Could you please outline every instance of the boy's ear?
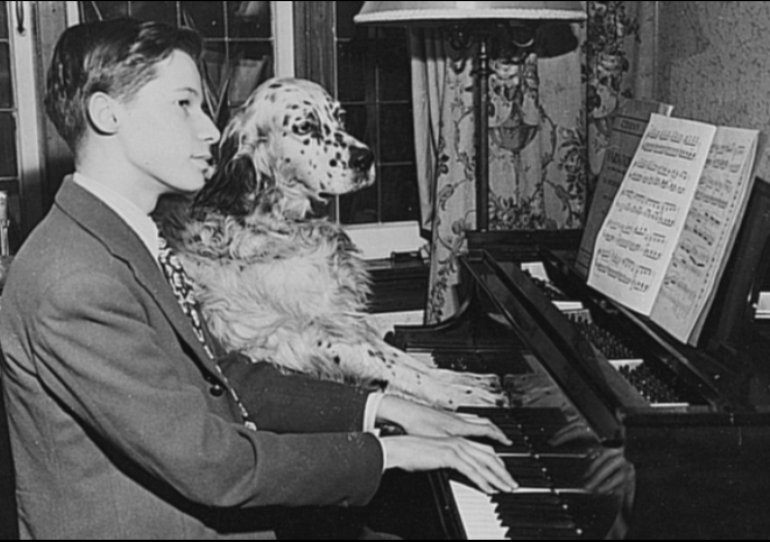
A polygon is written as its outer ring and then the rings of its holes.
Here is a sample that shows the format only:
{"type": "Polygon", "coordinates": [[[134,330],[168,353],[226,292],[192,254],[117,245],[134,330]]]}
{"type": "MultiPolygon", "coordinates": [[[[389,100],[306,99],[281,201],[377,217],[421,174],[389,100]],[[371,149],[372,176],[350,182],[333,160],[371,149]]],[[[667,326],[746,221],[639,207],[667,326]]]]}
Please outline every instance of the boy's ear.
{"type": "Polygon", "coordinates": [[[102,92],[96,92],[89,97],[88,104],[88,119],[93,129],[98,133],[105,135],[112,135],[117,131],[118,121],[118,117],[116,109],[118,104],[112,97],[102,92]]]}

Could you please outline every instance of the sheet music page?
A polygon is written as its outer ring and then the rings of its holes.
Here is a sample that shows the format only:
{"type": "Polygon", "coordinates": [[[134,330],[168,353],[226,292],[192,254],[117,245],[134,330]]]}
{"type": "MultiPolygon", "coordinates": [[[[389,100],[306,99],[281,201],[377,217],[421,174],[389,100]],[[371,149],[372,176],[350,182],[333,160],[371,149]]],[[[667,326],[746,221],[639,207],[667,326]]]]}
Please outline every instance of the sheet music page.
{"type": "Polygon", "coordinates": [[[619,188],[618,192],[597,237],[595,249],[587,283],[623,305],[644,315],[650,314],[669,262],[680,235],[716,130],[715,126],[695,121],[652,114],[639,146],[619,188]]]}
{"type": "Polygon", "coordinates": [[[660,293],[651,313],[650,317],[680,341],[696,344],[722,274],[744,213],[753,182],[753,166],[756,155],[759,131],[720,126],[715,136],[689,212],[685,221],[684,228],[663,281],[660,293]]]}
{"type": "Polygon", "coordinates": [[[579,274],[586,278],[593,253],[598,232],[611,206],[620,184],[631,162],[652,113],[670,115],[673,109],[673,105],[652,101],[629,99],[622,106],[613,120],[612,130],[588,213],[575,263],[575,267],[579,274]]]}

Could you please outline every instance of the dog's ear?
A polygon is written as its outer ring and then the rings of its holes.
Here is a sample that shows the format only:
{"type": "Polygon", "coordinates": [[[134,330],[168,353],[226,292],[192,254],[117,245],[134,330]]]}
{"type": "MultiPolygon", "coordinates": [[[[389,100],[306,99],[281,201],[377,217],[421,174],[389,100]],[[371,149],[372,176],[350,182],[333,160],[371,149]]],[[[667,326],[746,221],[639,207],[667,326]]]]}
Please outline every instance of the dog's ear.
{"type": "Polygon", "coordinates": [[[254,207],[254,194],[258,187],[258,174],[251,159],[248,155],[239,152],[240,144],[237,134],[229,137],[223,141],[219,148],[220,155],[214,176],[209,180],[197,195],[193,204],[193,214],[197,216],[212,211],[227,215],[238,216],[244,216],[251,213],[254,207]]]}

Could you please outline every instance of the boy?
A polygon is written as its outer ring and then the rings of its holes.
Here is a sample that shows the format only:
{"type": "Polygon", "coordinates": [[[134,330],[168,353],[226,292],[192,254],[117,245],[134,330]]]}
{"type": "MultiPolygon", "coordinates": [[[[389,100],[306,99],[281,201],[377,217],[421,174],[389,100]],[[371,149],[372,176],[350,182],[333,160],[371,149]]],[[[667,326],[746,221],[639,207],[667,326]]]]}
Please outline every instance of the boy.
{"type": "Polygon", "coordinates": [[[48,77],[46,103],[48,114],[73,151],[76,173],[64,180],[52,209],[18,252],[6,283],[0,317],[0,341],[5,357],[2,368],[16,473],[20,533],[23,538],[204,538],[273,536],[267,506],[364,505],[376,492],[383,469],[423,470],[454,467],[486,491],[510,491],[516,484],[490,448],[464,439],[461,435],[508,441],[499,429],[486,420],[465,418],[363,390],[299,377],[282,376],[265,364],[250,364],[235,356],[210,355],[202,345],[158,264],[157,229],[149,216],[161,195],[193,193],[201,188],[210,170],[211,148],[220,134],[202,108],[202,87],[196,63],[201,41],[192,31],[128,19],[79,25],[66,30],[57,44],[48,77]],[[369,431],[374,420],[401,425],[408,435],[379,438],[369,431]]]}

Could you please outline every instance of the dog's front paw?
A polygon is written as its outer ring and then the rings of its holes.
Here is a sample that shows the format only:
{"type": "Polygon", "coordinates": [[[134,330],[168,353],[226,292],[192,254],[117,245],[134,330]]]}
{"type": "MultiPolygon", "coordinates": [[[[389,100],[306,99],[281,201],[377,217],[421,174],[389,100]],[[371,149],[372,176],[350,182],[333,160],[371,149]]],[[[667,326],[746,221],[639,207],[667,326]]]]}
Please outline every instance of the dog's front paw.
{"type": "Polygon", "coordinates": [[[454,409],[465,406],[468,407],[506,407],[510,406],[510,401],[506,393],[501,390],[491,390],[484,387],[476,386],[470,386],[454,384],[446,386],[442,400],[444,407],[454,409]]]}
{"type": "Polygon", "coordinates": [[[451,385],[466,386],[472,388],[480,388],[495,393],[500,392],[503,388],[501,380],[497,374],[484,374],[461,371],[456,371],[444,369],[437,369],[436,373],[439,379],[451,385]]]}

